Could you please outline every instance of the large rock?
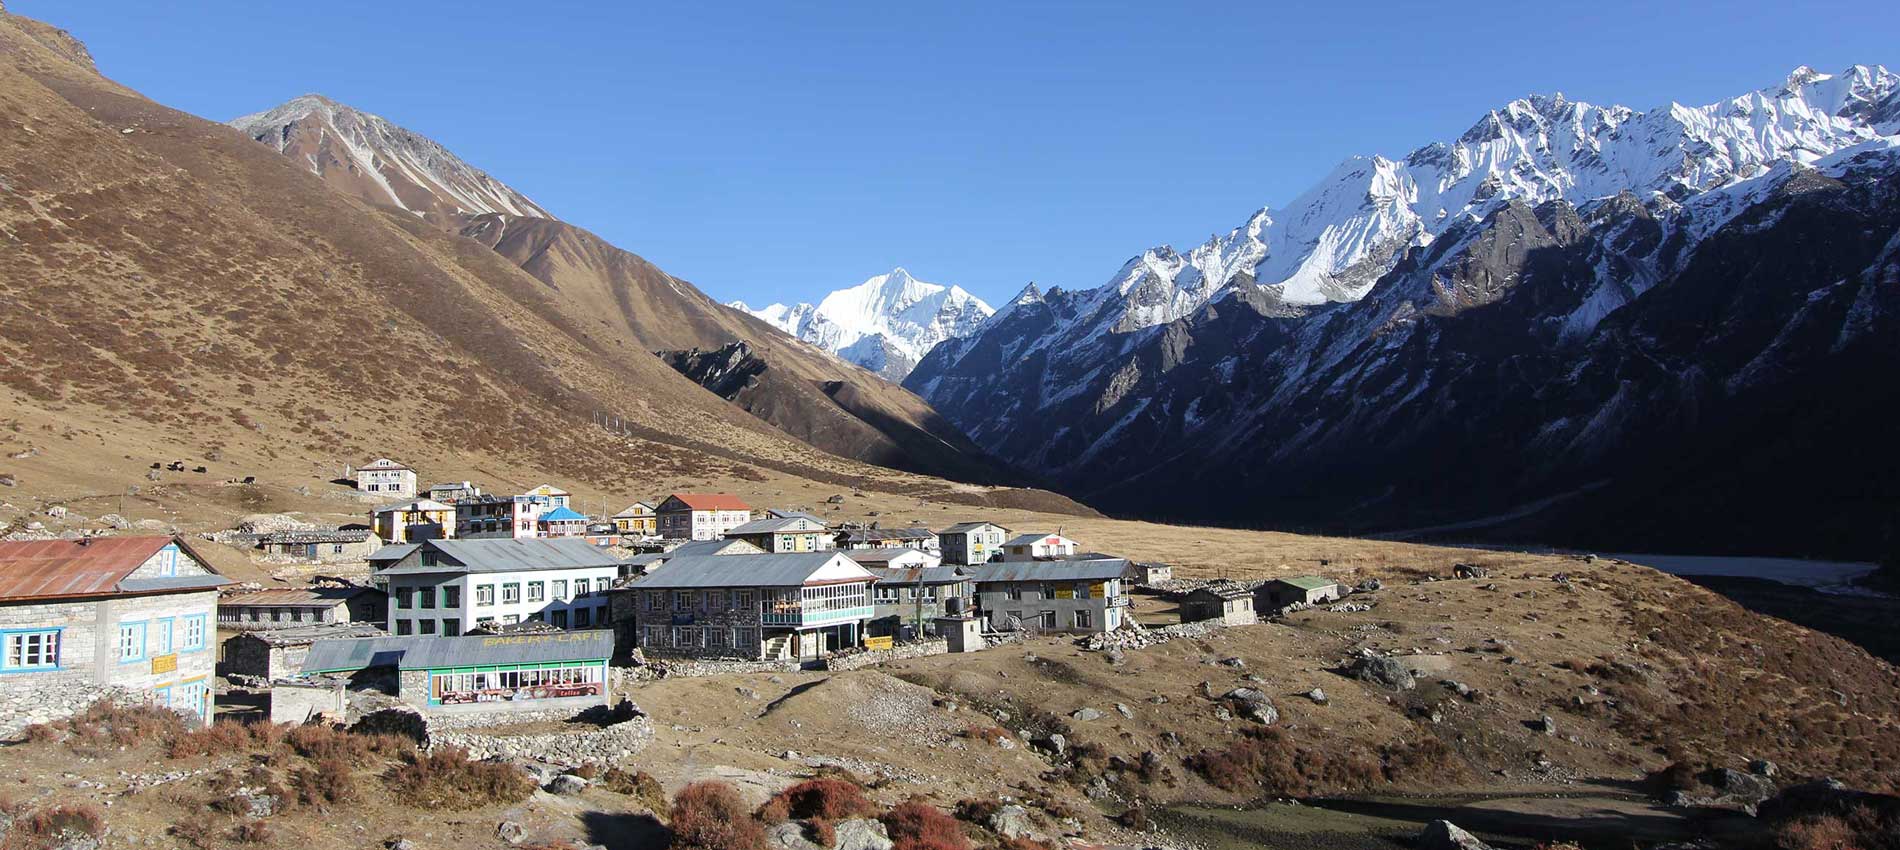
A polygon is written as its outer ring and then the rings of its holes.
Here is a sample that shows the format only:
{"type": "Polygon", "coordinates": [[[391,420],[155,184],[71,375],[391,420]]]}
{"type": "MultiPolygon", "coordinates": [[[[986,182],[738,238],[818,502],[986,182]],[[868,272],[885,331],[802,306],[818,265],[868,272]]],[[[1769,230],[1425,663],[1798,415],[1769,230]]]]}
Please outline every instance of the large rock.
{"type": "MultiPolygon", "coordinates": [[[[834,825],[835,841],[829,850],[892,850],[893,845],[883,824],[875,819],[858,818],[838,822],[834,825]]],[[[827,850],[806,836],[806,823],[800,821],[787,821],[768,828],[766,835],[766,845],[769,850],[827,850]]]]}
{"type": "Polygon", "coordinates": [[[527,839],[527,829],[518,822],[505,820],[497,824],[496,831],[497,837],[510,844],[519,844],[527,839]]]}
{"type": "Polygon", "coordinates": [[[1028,810],[1022,806],[1012,804],[1003,806],[989,816],[987,824],[992,831],[1005,838],[1028,837],[1033,831],[1033,825],[1028,810]]]}
{"type": "Polygon", "coordinates": [[[1434,820],[1427,824],[1418,837],[1416,847],[1420,850],[1494,850],[1491,846],[1451,822],[1443,820],[1434,820]]]}
{"type": "Polygon", "coordinates": [[[1410,667],[1395,658],[1381,656],[1361,657],[1352,668],[1353,675],[1360,680],[1394,691],[1412,690],[1416,685],[1416,679],[1410,667]]]}
{"type": "Polygon", "coordinates": [[[551,793],[564,796],[580,794],[588,788],[589,783],[585,778],[571,774],[562,774],[555,777],[545,785],[545,790],[551,793]]]}

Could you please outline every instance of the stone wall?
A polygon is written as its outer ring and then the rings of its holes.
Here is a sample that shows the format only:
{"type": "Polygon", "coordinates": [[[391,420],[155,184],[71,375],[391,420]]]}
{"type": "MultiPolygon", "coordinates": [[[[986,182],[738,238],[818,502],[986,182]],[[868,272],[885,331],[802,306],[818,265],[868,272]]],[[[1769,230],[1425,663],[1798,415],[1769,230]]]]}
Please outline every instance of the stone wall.
{"type": "Polygon", "coordinates": [[[309,683],[293,682],[275,682],[269,693],[271,722],[300,724],[319,718],[342,720],[345,715],[345,688],[340,681],[314,681],[309,683]]]}
{"type": "Polygon", "coordinates": [[[796,659],[765,661],[751,661],[683,658],[649,658],[646,669],[652,671],[651,678],[688,677],[769,672],[791,672],[801,669],[801,662],[796,659]]]}
{"type": "Polygon", "coordinates": [[[828,657],[824,663],[825,669],[831,671],[853,670],[881,663],[949,653],[948,641],[938,638],[896,646],[889,650],[869,650],[838,654],[828,657]]]}
{"type": "Polygon", "coordinates": [[[7,688],[0,688],[0,740],[14,739],[29,725],[64,719],[103,699],[130,705],[144,702],[147,695],[116,686],[80,681],[33,681],[29,679],[9,681],[7,688]]]}
{"type": "MultiPolygon", "coordinates": [[[[567,731],[514,735],[493,735],[470,729],[443,729],[440,716],[429,718],[431,748],[453,746],[466,750],[471,758],[526,758],[571,767],[592,763],[615,764],[638,753],[651,742],[653,735],[651,722],[643,715],[628,720],[579,732],[567,731]]],[[[510,721],[520,721],[521,715],[511,715],[510,721]]]]}
{"type": "MultiPolygon", "coordinates": [[[[117,597],[90,601],[45,602],[0,605],[0,629],[59,628],[58,669],[6,674],[0,693],[0,735],[12,735],[27,725],[67,717],[105,696],[139,703],[149,698],[154,689],[186,682],[209,681],[215,662],[215,590],[183,593],[117,597]],[[117,635],[120,622],[146,621],[146,651],[140,660],[121,663],[117,656],[117,635]],[[183,650],[184,617],[204,616],[204,645],[195,650],[183,650]],[[158,618],[173,618],[172,652],[159,653],[158,618]]],[[[184,573],[190,559],[182,559],[179,568],[184,573]]]]}

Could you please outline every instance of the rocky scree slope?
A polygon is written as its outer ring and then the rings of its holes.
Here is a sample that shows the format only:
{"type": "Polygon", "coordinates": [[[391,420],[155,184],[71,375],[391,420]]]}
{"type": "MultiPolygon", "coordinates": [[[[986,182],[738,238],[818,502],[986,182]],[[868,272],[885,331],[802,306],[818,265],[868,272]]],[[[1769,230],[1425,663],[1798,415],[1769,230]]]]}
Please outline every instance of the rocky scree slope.
{"type": "Polygon", "coordinates": [[[1027,289],[972,335],[939,345],[905,381],[994,453],[1049,474],[1095,507],[1153,517],[1358,531],[1452,524],[1493,534],[1594,545],[1869,554],[1889,519],[1900,455],[1876,424],[1897,400],[1886,375],[1900,362],[1893,326],[1899,277],[1900,75],[1858,66],[1832,77],[1800,68],[1784,84],[1706,107],[1635,111],[1539,96],[1487,115],[1456,141],[1425,146],[1402,160],[1351,159],[1281,214],[1263,210],[1234,231],[1182,255],[1161,247],[1130,261],[1107,286],[1087,291],[1027,289]]]}

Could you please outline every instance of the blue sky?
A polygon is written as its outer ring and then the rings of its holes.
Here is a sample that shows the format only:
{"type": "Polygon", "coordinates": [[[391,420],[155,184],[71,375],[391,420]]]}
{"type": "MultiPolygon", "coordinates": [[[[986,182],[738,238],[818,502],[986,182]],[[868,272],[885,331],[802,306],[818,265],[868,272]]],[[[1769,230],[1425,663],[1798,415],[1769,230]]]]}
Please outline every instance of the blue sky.
{"type": "Polygon", "coordinates": [[[995,302],[1027,283],[1093,288],[1144,247],[1165,242],[1184,247],[1237,225],[1257,207],[1285,203],[1350,153],[1394,155],[1461,132],[1488,109],[1533,91],[1646,108],[1669,102],[1704,103],[1776,83],[1800,63],[1833,73],[1853,63],[1900,64],[1900,3],[1632,3],[1379,6],[1365,3],[1277,4],[1033,3],[510,3],[320,3],[9,0],[9,10],[67,27],[89,44],[103,72],[165,104],[222,121],[306,92],[321,92],[432,137],[563,217],[644,256],[723,300],[806,300],[902,264],[922,279],[959,284],[995,302]]]}

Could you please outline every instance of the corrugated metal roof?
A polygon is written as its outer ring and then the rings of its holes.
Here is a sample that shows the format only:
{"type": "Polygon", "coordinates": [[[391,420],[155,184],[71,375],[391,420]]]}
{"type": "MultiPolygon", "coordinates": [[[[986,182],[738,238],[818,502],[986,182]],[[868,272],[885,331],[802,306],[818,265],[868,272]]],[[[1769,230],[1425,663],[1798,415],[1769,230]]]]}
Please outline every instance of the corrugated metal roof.
{"type": "Polygon", "coordinates": [[[585,520],[586,516],[567,507],[558,507],[539,516],[541,521],[564,521],[585,520]]]}
{"type": "Polygon", "coordinates": [[[749,506],[736,496],[729,494],[684,494],[674,493],[667,498],[678,500],[688,508],[698,511],[724,510],[729,511],[750,510],[749,506]]]}
{"type": "Polygon", "coordinates": [[[961,572],[957,566],[939,566],[923,568],[886,568],[866,567],[867,571],[873,574],[879,584],[891,584],[902,585],[919,584],[920,573],[923,585],[953,584],[972,579],[971,573],[961,572]]]}
{"type": "Polygon", "coordinates": [[[386,575],[472,572],[508,572],[595,567],[619,566],[621,561],[583,539],[527,539],[495,538],[459,540],[430,540],[418,545],[438,550],[455,564],[393,566],[381,572],[386,575]]]}
{"type": "Polygon", "coordinates": [[[334,605],[365,593],[377,592],[372,588],[357,586],[323,586],[318,587],[276,588],[231,594],[220,599],[220,606],[263,606],[334,605]]]}
{"type": "Polygon", "coordinates": [[[1039,543],[1048,538],[1056,538],[1062,541],[1068,540],[1055,533],[1024,533],[1006,541],[1004,545],[1009,546],[1024,546],[1039,543]]]}
{"type": "Polygon", "coordinates": [[[973,568],[977,583],[1006,582],[1099,580],[1120,578],[1128,564],[1126,558],[1096,561],[1057,561],[993,562],[973,568]]]}
{"type": "Polygon", "coordinates": [[[835,559],[841,559],[870,581],[871,574],[836,551],[810,553],[783,553],[748,555],[723,555],[670,557],[661,568],[629,585],[636,589],[677,589],[723,587],[801,587],[817,572],[835,559]]]}
{"type": "Polygon", "coordinates": [[[1009,529],[996,523],[984,521],[976,521],[972,522],[959,522],[943,530],[938,534],[946,534],[965,533],[986,526],[993,526],[1007,533],[1009,529]]]}
{"type": "Polygon", "coordinates": [[[376,508],[374,513],[379,514],[395,512],[450,511],[454,510],[454,506],[427,498],[376,508]]]}
{"type": "Polygon", "coordinates": [[[920,557],[926,561],[941,563],[941,558],[933,553],[918,549],[902,547],[885,547],[881,548],[840,550],[853,560],[868,567],[875,564],[887,564],[894,559],[903,558],[914,560],[920,557]]]}
{"type": "Polygon", "coordinates": [[[261,535],[258,542],[268,545],[295,545],[317,543],[348,543],[365,541],[370,535],[369,529],[354,529],[350,530],[315,530],[274,532],[261,535]]]}
{"type": "Polygon", "coordinates": [[[118,583],[118,589],[123,592],[132,593],[147,593],[218,588],[235,583],[219,575],[182,575],[177,576],[142,578],[130,578],[122,580],[118,583]]]}
{"type": "Polygon", "coordinates": [[[1233,583],[1217,583],[1206,585],[1189,592],[1186,596],[1191,597],[1199,595],[1210,595],[1223,600],[1231,600],[1253,595],[1252,591],[1246,587],[1233,583]]]}
{"type": "Polygon", "coordinates": [[[352,671],[378,666],[394,666],[404,670],[571,661],[599,661],[613,656],[614,639],[612,630],[588,630],[543,634],[480,636],[419,636],[324,639],[313,642],[301,668],[303,674],[352,671]]]}
{"type": "Polygon", "coordinates": [[[908,528],[878,529],[846,529],[843,533],[846,541],[905,540],[923,540],[935,538],[936,534],[928,529],[917,527],[908,528]]]}
{"type": "Polygon", "coordinates": [[[1302,590],[1312,590],[1335,586],[1339,583],[1319,576],[1306,575],[1273,579],[1269,582],[1277,582],[1293,586],[1302,590]]]}
{"type": "Polygon", "coordinates": [[[613,518],[627,518],[651,516],[654,512],[654,506],[645,502],[636,502],[624,510],[614,515],[613,518]]]}
{"type": "MultiPolygon", "coordinates": [[[[180,539],[167,536],[123,536],[71,539],[0,542],[0,599],[23,599],[107,595],[117,593],[158,592],[181,588],[142,584],[151,580],[138,580],[135,586],[126,586],[130,574],[165,546],[176,541],[183,552],[212,571],[211,566],[180,539]]],[[[210,586],[227,583],[214,572],[210,577],[179,577],[193,579],[212,578],[218,581],[210,586]]]]}
{"type": "Polygon", "coordinates": [[[241,636],[260,640],[272,646],[285,646],[308,645],[318,640],[381,637],[387,635],[381,628],[371,623],[361,622],[333,622],[304,625],[286,628],[246,632],[241,636]]]}
{"type": "Polygon", "coordinates": [[[400,544],[386,545],[367,556],[366,560],[373,563],[397,561],[414,551],[420,544],[400,544]]]}

